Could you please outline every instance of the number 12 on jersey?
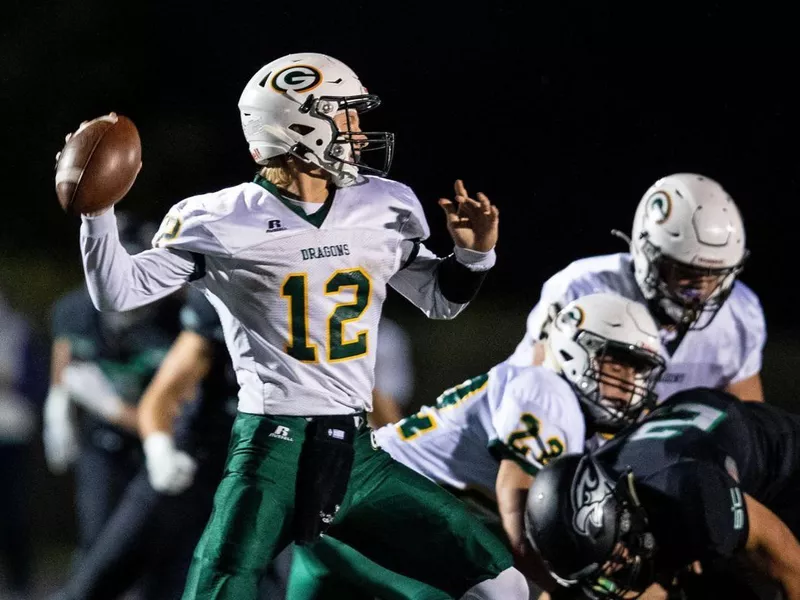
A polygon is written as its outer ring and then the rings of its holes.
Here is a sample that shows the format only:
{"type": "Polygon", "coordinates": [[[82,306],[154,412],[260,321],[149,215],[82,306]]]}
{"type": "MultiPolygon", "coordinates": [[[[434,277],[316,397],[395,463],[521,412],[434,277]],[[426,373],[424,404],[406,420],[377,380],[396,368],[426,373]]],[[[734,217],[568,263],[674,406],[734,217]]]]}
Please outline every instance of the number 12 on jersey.
{"type": "MultiPolygon", "coordinates": [[[[353,301],[337,303],[326,322],[327,352],[327,361],[332,362],[349,360],[366,355],[368,350],[368,330],[360,330],[354,339],[346,340],[344,330],[346,324],[358,320],[369,306],[372,286],[370,276],[361,268],[335,271],[325,284],[323,292],[327,296],[339,293],[343,290],[353,289],[353,301]]],[[[309,294],[315,291],[308,289],[308,277],[306,273],[294,273],[287,276],[281,287],[281,296],[288,301],[289,338],[286,347],[287,354],[303,362],[318,362],[318,347],[309,340],[309,294]]]]}

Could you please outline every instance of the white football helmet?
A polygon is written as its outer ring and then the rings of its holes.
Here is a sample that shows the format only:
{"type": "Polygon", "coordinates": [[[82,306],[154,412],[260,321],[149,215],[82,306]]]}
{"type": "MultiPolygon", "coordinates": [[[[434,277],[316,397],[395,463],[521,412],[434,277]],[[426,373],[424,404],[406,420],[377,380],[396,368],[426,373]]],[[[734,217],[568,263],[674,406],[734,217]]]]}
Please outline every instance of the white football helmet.
{"type": "Polygon", "coordinates": [[[569,303],[555,315],[545,338],[545,365],[562,375],[574,388],[596,430],[605,433],[614,433],[637,419],[643,410],[653,407],[656,399],[654,388],[664,370],[665,362],[661,355],[658,328],[646,307],[642,304],[611,293],[594,293],[579,298],[569,303]],[[609,389],[614,387],[615,393],[608,395],[609,389]],[[604,367],[606,361],[615,364],[604,367]]]}
{"type": "Polygon", "coordinates": [[[386,132],[370,132],[350,131],[350,118],[346,119],[347,129],[340,132],[332,118],[338,113],[352,111],[361,114],[377,107],[381,103],[377,96],[368,93],[355,73],[343,63],[326,55],[314,53],[301,53],[284,56],[262,67],[247,84],[239,100],[239,108],[243,130],[253,159],[262,166],[273,157],[290,154],[322,168],[330,174],[335,185],[342,187],[357,182],[359,172],[383,176],[388,172],[393,156],[394,134],[386,132]],[[368,166],[361,161],[367,152],[371,155],[379,154],[382,158],[380,167],[368,166]]]}
{"type": "Polygon", "coordinates": [[[655,302],[657,309],[678,326],[699,330],[708,326],[729,295],[746,257],[744,225],[738,209],[733,200],[717,182],[701,175],[681,173],[664,177],[649,188],[640,201],[634,219],[630,244],[636,281],[646,299],[655,302]]]}

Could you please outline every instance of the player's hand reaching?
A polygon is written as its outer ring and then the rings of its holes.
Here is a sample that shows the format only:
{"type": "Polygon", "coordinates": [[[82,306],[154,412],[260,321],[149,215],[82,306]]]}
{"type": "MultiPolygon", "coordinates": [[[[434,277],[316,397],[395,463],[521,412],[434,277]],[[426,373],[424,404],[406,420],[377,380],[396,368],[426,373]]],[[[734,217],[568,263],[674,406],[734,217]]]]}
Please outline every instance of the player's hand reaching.
{"type": "Polygon", "coordinates": [[[470,198],[465,188],[462,180],[456,180],[455,185],[455,196],[454,200],[443,198],[439,199],[439,204],[445,212],[447,220],[447,227],[455,244],[462,248],[483,252],[487,252],[495,247],[498,237],[499,211],[484,194],[479,192],[476,199],[470,198]]]}
{"type": "Polygon", "coordinates": [[[156,431],[145,438],[143,443],[149,482],[155,491],[169,495],[176,495],[181,493],[192,485],[197,467],[196,461],[188,454],[176,448],[171,435],[160,431],[156,431]]]}
{"type": "Polygon", "coordinates": [[[130,119],[114,112],[92,120],[83,122],[75,132],[67,134],[63,148],[56,156],[55,190],[60,204],[67,213],[95,216],[104,212],[125,196],[133,184],[141,167],[141,144],[138,131],[130,119]]]}
{"type": "Polygon", "coordinates": [[[97,364],[90,362],[75,362],[65,368],[62,377],[64,386],[74,401],[87,410],[97,416],[112,423],[117,423],[125,407],[124,402],[117,394],[112,384],[97,364]]]}
{"type": "Polygon", "coordinates": [[[65,388],[54,384],[50,389],[44,406],[43,437],[45,456],[49,469],[56,474],[62,474],[77,458],[80,450],[79,435],[72,411],[69,393],[65,388]]]}

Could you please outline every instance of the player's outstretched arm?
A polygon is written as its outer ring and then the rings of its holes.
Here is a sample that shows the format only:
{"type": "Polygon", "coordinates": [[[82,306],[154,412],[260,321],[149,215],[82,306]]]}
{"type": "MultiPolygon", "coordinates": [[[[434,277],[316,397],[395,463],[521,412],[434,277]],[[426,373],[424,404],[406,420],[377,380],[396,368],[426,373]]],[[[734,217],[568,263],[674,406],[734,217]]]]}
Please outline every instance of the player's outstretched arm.
{"type": "Polygon", "coordinates": [[[176,448],[172,436],[174,419],[180,411],[180,404],[195,397],[196,387],[208,373],[212,360],[213,349],[210,340],[192,331],[183,331],[177,338],[150,384],[145,391],[139,404],[139,428],[143,443],[149,480],[155,490],[163,493],[174,494],[180,493],[191,485],[196,466],[194,460],[187,454],[176,448]]]}
{"type": "Polygon", "coordinates": [[[62,372],[62,383],[74,402],[101,419],[128,430],[135,432],[137,417],[136,408],[128,405],[119,397],[112,384],[97,363],[85,361],[72,361],[62,372]]]}
{"type": "Polygon", "coordinates": [[[199,385],[210,369],[213,349],[210,342],[204,337],[192,331],[184,331],[179,334],[141,398],[139,405],[139,431],[143,438],[157,431],[171,434],[173,429],[173,420],[180,411],[181,404],[194,398],[196,386],[199,385]]]}
{"type": "Polygon", "coordinates": [[[800,543],[783,521],[766,507],[745,493],[745,502],[748,514],[749,532],[745,549],[753,560],[765,572],[783,586],[787,600],[800,600],[800,543]]]}
{"type": "Polygon", "coordinates": [[[514,460],[504,458],[501,462],[496,481],[496,493],[499,511],[503,527],[510,542],[515,561],[515,566],[525,575],[546,591],[555,591],[558,587],[555,581],[549,574],[540,557],[526,540],[524,530],[524,515],[528,492],[534,478],[522,469],[514,460]]]}
{"type": "Polygon", "coordinates": [[[188,252],[160,250],[148,251],[131,258],[120,244],[113,207],[130,189],[141,167],[141,144],[135,127],[129,119],[112,113],[90,121],[84,121],[77,131],[66,136],[64,149],[56,155],[56,191],[59,201],[66,212],[82,215],[81,248],[85,273],[90,295],[96,308],[111,311],[127,311],[162,298],[183,285],[195,270],[194,260],[188,252]]]}
{"type": "Polygon", "coordinates": [[[395,274],[390,281],[390,285],[423,311],[429,318],[450,319],[458,315],[477,294],[488,271],[494,266],[496,258],[494,249],[498,234],[499,212],[482,193],[478,195],[478,201],[469,197],[460,179],[455,185],[456,193],[455,200],[440,199],[440,203],[447,217],[447,226],[455,245],[453,254],[443,259],[437,256],[418,241],[402,269],[395,274]]]}
{"type": "Polygon", "coordinates": [[[80,242],[86,279],[90,295],[96,308],[102,311],[126,311],[151,303],[168,295],[178,289],[190,280],[196,269],[194,260],[189,252],[159,248],[145,251],[133,256],[129,255],[120,242],[113,208],[95,217],[82,216],[80,242]]]}
{"type": "Polygon", "coordinates": [[[490,202],[486,195],[478,192],[476,200],[469,197],[462,180],[457,180],[454,187],[455,191],[454,201],[444,198],[439,199],[439,204],[444,210],[447,220],[447,227],[456,247],[477,252],[489,252],[493,250],[498,240],[499,209],[490,202]]]}

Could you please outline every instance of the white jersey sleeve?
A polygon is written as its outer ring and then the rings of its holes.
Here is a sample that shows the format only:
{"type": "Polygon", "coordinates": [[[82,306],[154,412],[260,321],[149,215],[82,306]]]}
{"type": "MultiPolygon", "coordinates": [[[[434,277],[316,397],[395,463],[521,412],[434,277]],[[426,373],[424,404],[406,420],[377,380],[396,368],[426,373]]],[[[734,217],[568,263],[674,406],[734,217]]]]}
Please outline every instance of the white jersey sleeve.
{"type": "Polygon", "coordinates": [[[496,407],[492,414],[492,423],[496,437],[490,445],[495,455],[514,460],[533,476],[552,459],[565,453],[582,452],[584,447],[585,431],[585,422],[577,400],[569,385],[554,373],[541,367],[520,367],[502,366],[494,370],[495,376],[506,378],[506,383],[502,387],[502,397],[491,403],[496,407]]]}
{"type": "Polygon", "coordinates": [[[414,378],[414,372],[411,357],[411,344],[408,336],[402,328],[393,321],[383,317],[379,327],[375,374],[375,388],[380,392],[390,397],[401,407],[407,406],[413,394],[414,378]]]}
{"type": "Polygon", "coordinates": [[[190,252],[161,249],[148,250],[133,256],[129,255],[120,243],[116,220],[112,209],[97,217],[82,217],[80,240],[85,275],[89,292],[95,307],[100,310],[117,311],[126,311],[151,303],[172,293],[191,279],[197,267],[190,252]]]}
{"type": "Polygon", "coordinates": [[[595,291],[590,281],[582,279],[574,279],[569,276],[570,266],[547,280],[542,288],[539,300],[527,317],[525,334],[512,355],[508,360],[512,365],[525,366],[533,364],[534,356],[534,346],[541,338],[543,330],[549,325],[551,311],[558,311],[570,302],[581,296],[595,291]]]}
{"type": "Polygon", "coordinates": [[[236,249],[235,227],[227,226],[228,236],[224,239],[218,238],[219,227],[215,230],[214,225],[232,213],[241,202],[238,201],[244,196],[244,185],[216,192],[188,198],[174,205],[164,218],[152,241],[154,248],[166,248],[223,257],[230,257],[236,249]]]}
{"type": "MultiPolygon", "coordinates": [[[[451,302],[444,297],[439,287],[436,272],[442,259],[426,248],[422,242],[429,237],[430,230],[421,205],[413,191],[405,185],[397,184],[395,188],[399,199],[403,201],[403,209],[399,211],[396,217],[399,230],[403,238],[401,264],[401,269],[389,280],[389,285],[423,311],[429,318],[440,319],[450,319],[462,312],[467,305],[451,302]]],[[[495,264],[495,250],[486,253],[454,248],[456,260],[472,271],[486,271],[495,264]]]]}
{"type": "Polygon", "coordinates": [[[735,383],[749,378],[760,373],[762,366],[762,359],[764,347],[766,343],[766,323],[762,307],[756,294],[741,282],[737,282],[734,289],[739,305],[739,317],[737,325],[740,332],[741,346],[740,367],[736,373],[731,379],[730,383],[735,383]]]}

